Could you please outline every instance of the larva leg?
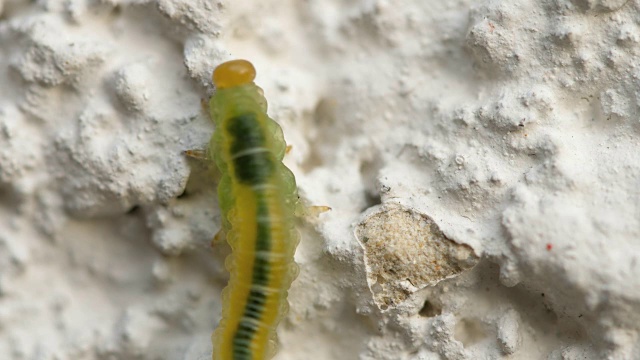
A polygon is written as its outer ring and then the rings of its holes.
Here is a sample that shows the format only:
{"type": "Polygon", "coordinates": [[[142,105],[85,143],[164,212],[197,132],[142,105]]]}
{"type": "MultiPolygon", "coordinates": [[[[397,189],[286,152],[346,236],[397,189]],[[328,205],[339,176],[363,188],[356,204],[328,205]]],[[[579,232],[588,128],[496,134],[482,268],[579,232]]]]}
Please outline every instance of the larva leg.
{"type": "Polygon", "coordinates": [[[314,217],[318,217],[321,214],[328,211],[332,210],[331,207],[327,206],[308,206],[305,211],[305,215],[314,217]]]}
{"type": "Polygon", "coordinates": [[[298,217],[318,218],[319,215],[328,211],[332,210],[330,206],[325,206],[307,205],[302,201],[298,201],[295,208],[294,213],[295,216],[298,217]]]}
{"type": "Polygon", "coordinates": [[[225,240],[226,236],[226,232],[225,230],[221,228],[214,236],[212,240],[211,241],[211,246],[214,247],[220,244],[225,240]]]}
{"type": "Polygon", "coordinates": [[[290,153],[292,149],[292,145],[286,145],[285,150],[285,155],[286,155],[290,153]]]}
{"type": "Polygon", "coordinates": [[[184,153],[188,157],[196,159],[206,161],[210,159],[207,155],[207,150],[199,149],[192,149],[190,150],[185,150],[184,153]]]}

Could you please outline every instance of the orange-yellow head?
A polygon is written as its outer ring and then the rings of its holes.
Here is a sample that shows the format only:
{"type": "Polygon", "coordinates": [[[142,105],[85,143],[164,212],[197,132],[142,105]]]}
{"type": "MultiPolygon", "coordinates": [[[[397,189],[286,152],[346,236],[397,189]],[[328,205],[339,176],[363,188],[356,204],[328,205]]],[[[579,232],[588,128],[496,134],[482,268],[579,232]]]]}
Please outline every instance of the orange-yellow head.
{"type": "Polygon", "coordinates": [[[253,65],[249,61],[240,59],[238,60],[233,60],[225,62],[216,67],[213,73],[213,81],[217,89],[222,89],[252,83],[256,76],[256,71],[253,65]]]}

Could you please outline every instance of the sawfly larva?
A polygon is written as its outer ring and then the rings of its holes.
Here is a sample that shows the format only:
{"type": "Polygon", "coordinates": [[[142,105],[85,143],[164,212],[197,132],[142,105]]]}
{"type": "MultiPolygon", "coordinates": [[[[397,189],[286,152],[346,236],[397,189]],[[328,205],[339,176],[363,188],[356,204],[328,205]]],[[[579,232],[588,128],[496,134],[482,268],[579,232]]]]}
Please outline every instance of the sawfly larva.
{"type": "Polygon", "coordinates": [[[276,352],[276,327],[287,311],[287,293],[292,281],[297,275],[298,268],[292,259],[300,237],[294,227],[294,211],[299,204],[295,179],[292,173],[282,162],[285,152],[286,145],[281,127],[266,114],[267,104],[260,88],[253,82],[256,73],[252,64],[245,60],[233,60],[220,65],[214,70],[213,81],[217,89],[215,94],[210,98],[209,106],[216,129],[208,148],[207,158],[214,160],[222,175],[218,188],[218,198],[223,220],[222,231],[233,251],[225,262],[230,274],[229,284],[223,291],[222,319],[212,336],[214,360],[262,360],[271,358],[276,352]]]}

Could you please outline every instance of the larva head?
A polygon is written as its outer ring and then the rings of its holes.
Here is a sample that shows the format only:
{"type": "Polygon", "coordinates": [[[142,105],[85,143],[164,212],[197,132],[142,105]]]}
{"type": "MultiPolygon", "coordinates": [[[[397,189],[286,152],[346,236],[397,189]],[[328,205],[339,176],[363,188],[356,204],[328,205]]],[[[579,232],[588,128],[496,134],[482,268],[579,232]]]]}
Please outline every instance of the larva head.
{"type": "Polygon", "coordinates": [[[223,63],[216,67],[213,73],[213,81],[216,86],[216,88],[221,89],[252,83],[256,76],[256,71],[253,65],[248,60],[231,60],[223,63]]]}

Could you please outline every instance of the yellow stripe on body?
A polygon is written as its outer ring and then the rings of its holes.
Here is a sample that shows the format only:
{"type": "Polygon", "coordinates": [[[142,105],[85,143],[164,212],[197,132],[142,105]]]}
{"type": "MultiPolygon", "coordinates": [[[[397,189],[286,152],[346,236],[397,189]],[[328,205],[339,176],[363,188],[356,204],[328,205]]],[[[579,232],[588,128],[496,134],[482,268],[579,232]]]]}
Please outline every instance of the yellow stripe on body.
{"type": "MultiPolygon", "coordinates": [[[[236,201],[234,209],[235,215],[228,238],[234,251],[231,256],[235,265],[223,303],[225,321],[214,333],[215,344],[214,351],[214,360],[234,360],[233,355],[233,339],[247,307],[247,300],[252,284],[254,263],[256,259],[257,216],[256,218],[257,201],[256,192],[249,186],[236,183],[233,187],[236,201]]],[[[260,192],[267,203],[269,217],[281,221],[271,221],[268,225],[270,237],[270,250],[268,254],[260,253],[263,258],[268,257],[269,266],[267,287],[271,290],[266,295],[266,301],[261,310],[260,327],[254,334],[250,346],[253,360],[263,360],[273,353],[275,344],[269,344],[270,340],[275,342],[275,328],[281,317],[281,311],[291,279],[289,267],[293,260],[293,250],[296,240],[290,238],[290,228],[281,220],[290,218],[285,213],[282,195],[278,193],[277,179],[272,179],[273,187],[266,187],[260,192]]]]}

